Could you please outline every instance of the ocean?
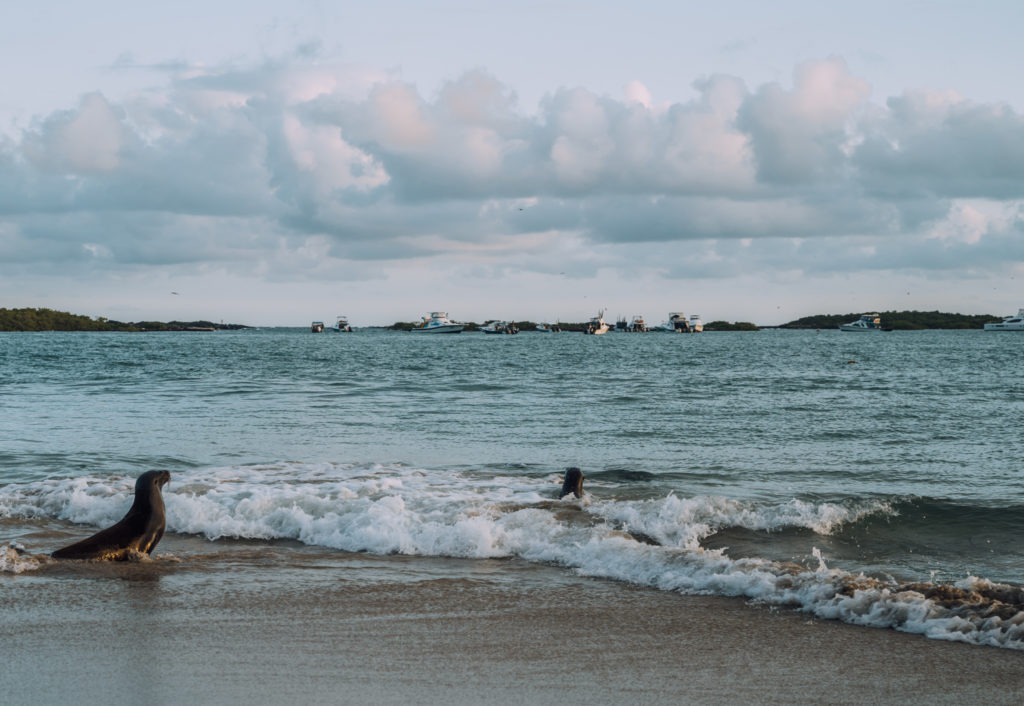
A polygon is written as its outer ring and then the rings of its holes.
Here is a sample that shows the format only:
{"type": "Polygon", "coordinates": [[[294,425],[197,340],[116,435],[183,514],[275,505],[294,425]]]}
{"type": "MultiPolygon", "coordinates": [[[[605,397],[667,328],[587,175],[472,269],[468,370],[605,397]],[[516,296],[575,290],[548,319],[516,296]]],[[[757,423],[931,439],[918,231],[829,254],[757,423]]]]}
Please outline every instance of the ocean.
{"type": "Polygon", "coordinates": [[[131,504],[135,477],[150,469],[167,469],[172,480],[164,490],[168,534],[147,562],[209,584],[236,560],[269,572],[313,566],[333,571],[362,557],[430,557],[433,575],[463,576],[470,565],[507,577],[508,591],[529,579],[529,567],[653,588],[665,592],[741,597],[753,603],[861,625],[1017,650],[1024,649],[1024,482],[1019,431],[1024,425],[1024,384],[1019,373],[1024,336],[968,331],[857,333],[798,331],[684,334],[551,334],[422,336],[381,330],[312,334],[304,328],[182,333],[0,333],[0,587],[7,592],[72,571],[80,581],[95,567],[73,568],[44,555],[118,521],[131,504]],[[567,466],[583,469],[585,497],[557,498],[567,466]]]}

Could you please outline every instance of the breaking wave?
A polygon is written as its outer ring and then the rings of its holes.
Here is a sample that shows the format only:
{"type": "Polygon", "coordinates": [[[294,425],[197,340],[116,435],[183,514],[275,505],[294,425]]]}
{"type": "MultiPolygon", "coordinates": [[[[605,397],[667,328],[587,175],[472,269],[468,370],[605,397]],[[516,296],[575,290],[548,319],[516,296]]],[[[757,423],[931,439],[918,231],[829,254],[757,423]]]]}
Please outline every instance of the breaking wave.
{"type": "MultiPolygon", "coordinates": [[[[824,539],[884,526],[897,536],[941,524],[970,523],[972,512],[943,501],[914,498],[821,502],[797,499],[758,503],[715,496],[682,497],[672,493],[641,499],[617,498],[615,482],[637,478],[599,478],[582,500],[557,498],[560,475],[534,476],[431,471],[401,465],[281,464],[176,471],[164,493],[168,531],[210,538],[286,539],[345,551],[478,558],[515,557],[567,567],[583,575],[625,581],[678,592],[735,596],[861,625],[888,627],[942,639],[1024,650],[1024,598],[1021,588],[972,576],[953,582],[902,582],[835,567],[816,549],[812,563],[759,556],[731,557],[725,548],[707,547],[707,539],[733,528],[769,534],[799,529],[824,539]]],[[[131,502],[135,478],[83,477],[0,486],[0,517],[56,519],[100,527],[120,520],[131,502]]],[[[0,572],[18,573],[36,568],[24,553],[10,546],[0,557],[0,572]]]]}

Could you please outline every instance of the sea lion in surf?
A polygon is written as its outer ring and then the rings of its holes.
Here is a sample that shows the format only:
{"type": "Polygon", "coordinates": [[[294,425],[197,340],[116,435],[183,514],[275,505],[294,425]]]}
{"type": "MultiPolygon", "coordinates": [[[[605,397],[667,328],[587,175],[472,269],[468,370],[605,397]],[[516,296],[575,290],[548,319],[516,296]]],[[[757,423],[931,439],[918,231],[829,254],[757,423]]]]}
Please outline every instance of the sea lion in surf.
{"type": "Polygon", "coordinates": [[[50,556],[61,559],[85,559],[121,561],[129,559],[133,552],[150,554],[162,537],[165,529],[165,508],[160,488],[170,481],[170,473],[165,470],[144,472],[136,481],[134,503],[124,517],[116,524],[72,545],[54,551],[50,556]]]}
{"type": "Polygon", "coordinates": [[[576,467],[570,467],[566,469],[562,487],[559,495],[559,499],[563,498],[567,495],[572,494],[577,498],[581,498],[583,494],[583,475],[581,470],[576,467]]]}

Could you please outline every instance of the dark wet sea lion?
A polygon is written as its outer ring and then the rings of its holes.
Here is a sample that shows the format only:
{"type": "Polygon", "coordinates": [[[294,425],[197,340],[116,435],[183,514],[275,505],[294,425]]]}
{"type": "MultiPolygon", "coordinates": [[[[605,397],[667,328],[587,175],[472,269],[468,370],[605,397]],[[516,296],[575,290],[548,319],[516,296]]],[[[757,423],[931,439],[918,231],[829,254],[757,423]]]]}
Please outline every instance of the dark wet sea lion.
{"type": "Polygon", "coordinates": [[[53,558],[71,559],[127,560],[133,552],[150,554],[162,537],[165,529],[165,508],[160,488],[170,481],[170,474],[167,470],[145,472],[136,481],[134,502],[126,515],[116,524],[81,541],[53,552],[53,558]]]}
{"type": "Polygon", "coordinates": [[[581,470],[576,467],[570,467],[566,469],[562,488],[559,495],[560,500],[570,493],[581,499],[583,492],[583,475],[581,470]]]}

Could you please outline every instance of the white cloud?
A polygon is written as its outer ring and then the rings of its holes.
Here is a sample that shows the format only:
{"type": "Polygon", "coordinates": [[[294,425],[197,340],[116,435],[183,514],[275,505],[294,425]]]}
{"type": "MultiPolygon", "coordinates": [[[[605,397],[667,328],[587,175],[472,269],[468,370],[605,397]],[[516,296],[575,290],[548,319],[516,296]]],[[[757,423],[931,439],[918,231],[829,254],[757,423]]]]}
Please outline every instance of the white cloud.
{"type": "Polygon", "coordinates": [[[788,91],[778,84],[769,84],[762,87],[741,106],[739,113],[739,127],[750,136],[760,179],[768,183],[803,184],[842,177],[840,171],[844,161],[844,147],[851,138],[852,123],[856,112],[866,101],[870,93],[870,87],[866,82],[850,75],[846,63],[836,57],[825,61],[807,62],[796,68],[794,88],[788,91]]]}
{"type": "Polygon", "coordinates": [[[634,80],[629,82],[625,87],[624,92],[627,103],[636,103],[648,109],[652,108],[652,97],[650,91],[644,84],[639,81],[634,80]]]}
{"type": "Polygon", "coordinates": [[[113,171],[121,165],[121,151],[127,139],[127,132],[122,120],[122,116],[101,94],[91,93],[82,97],[77,110],[64,111],[51,115],[26,136],[23,143],[23,149],[26,156],[40,170],[79,174],[113,171]]]}
{"type": "Polygon", "coordinates": [[[948,213],[925,231],[926,237],[937,239],[946,243],[978,244],[986,235],[1003,235],[1014,230],[1015,224],[1020,220],[1024,202],[1018,201],[1005,203],[981,200],[956,200],[950,206],[948,213]]]}

